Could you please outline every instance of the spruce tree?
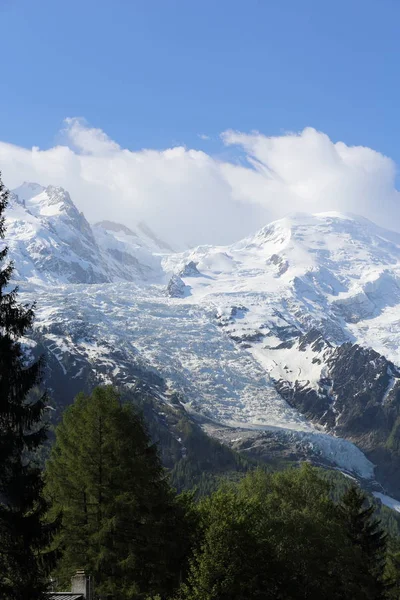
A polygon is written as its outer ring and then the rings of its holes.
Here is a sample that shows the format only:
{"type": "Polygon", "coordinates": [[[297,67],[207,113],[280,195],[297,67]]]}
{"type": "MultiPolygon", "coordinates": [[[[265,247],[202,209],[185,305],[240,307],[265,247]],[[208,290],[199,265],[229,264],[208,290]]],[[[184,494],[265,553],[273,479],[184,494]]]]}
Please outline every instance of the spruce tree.
{"type": "MultiPolygon", "coordinates": [[[[43,550],[49,542],[52,527],[43,525],[42,518],[46,508],[42,493],[41,471],[35,464],[33,458],[34,452],[46,439],[46,429],[42,422],[45,401],[44,396],[34,402],[30,393],[39,380],[42,365],[40,361],[26,367],[23,352],[19,339],[31,328],[34,316],[33,307],[23,306],[17,302],[17,288],[10,287],[10,280],[13,273],[13,264],[7,260],[8,247],[0,249],[0,599],[5,600],[35,600],[42,597],[42,593],[45,588],[45,563],[43,550]]],[[[0,239],[5,237],[5,212],[9,194],[0,178],[0,239]]]]}
{"type": "Polygon", "coordinates": [[[121,403],[118,393],[111,387],[96,388],[90,396],[80,394],[72,405],[64,412],[63,419],[56,431],[56,441],[46,468],[47,492],[53,503],[53,511],[62,512],[62,526],[55,540],[62,557],[54,574],[61,588],[65,587],[76,568],[84,568],[93,575],[97,592],[111,595],[114,600],[127,600],[133,598],[146,598],[148,594],[169,593],[178,585],[184,565],[191,533],[185,528],[185,516],[187,509],[185,502],[178,502],[170,487],[154,446],[151,442],[140,417],[129,403],[121,403]]]}
{"type": "Polygon", "coordinates": [[[352,546],[358,553],[355,557],[352,569],[352,577],[362,591],[366,599],[377,600],[384,597],[384,577],[386,554],[387,536],[382,528],[379,520],[374,517],[374,507],[368,504],[365,494],[357,487],[352,485],[344,494],[338,508],[339,516],[352,546]]]}

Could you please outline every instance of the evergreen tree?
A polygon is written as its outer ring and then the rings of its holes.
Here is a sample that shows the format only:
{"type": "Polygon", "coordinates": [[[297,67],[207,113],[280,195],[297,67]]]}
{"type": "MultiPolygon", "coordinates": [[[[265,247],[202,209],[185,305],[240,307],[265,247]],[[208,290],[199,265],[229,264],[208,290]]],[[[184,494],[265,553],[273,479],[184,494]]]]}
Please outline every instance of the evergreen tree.
{"type": "MultiPolygon", "coordinates": [[[[42,592],[45,588],[45,560],[42,552],[50,540],[52,527],[43,525],[42,520],[46,507],[42,494],[42,482],[40,469],[35,465],[32,456],[46,438],[46,427],[41,423],[46,399],[33,400],[30,393],[40,379],[41,361],[25,367],[23,352],[19,340],[31,326],[34,316],[33,307],[23,306],[17,302],[17,288],[9,288],[14,266],[7,260],[7,247],[3,247],[0,253],[0,335],[0,599],[5,600],[35,600],[42,597],[42,592]]],[[[5,239],[5,211],[8,201],[8,192],[0,179],[0,238],[5,239]]]]}
{"type": "Polygon", "coordinates": [[[116,391],[110,387],[96,388],[90,396],[80,394],[72,405],[64,413],[62,422],[56,430],[56,441],[46,468],[47,492],[53,503],[53,511],[62,511],[62,526],[56,538],[56,546],[63,553],[55,574],[61,587],[66,586],[76,568],[84,568],[93,575],[97,592],[112,595],[114,600],[123,600],[146,597],[146,594],[168,593],[173,591],[182,577],[192,534],[186,524],[186,516],[190,509],[185,501],[176,499],[169,485],[154,446],[150,441],[141,419],[130,404],[122,404],[116,391]]]}
{"type": "Polygon", "coordinates": [[[385,575],[385,583],[386,593],[384,597],[391,600],[398,600],[400,597],[400,540],[398,537],[389,539],[388,544],[388,548],[386,560],[385,575]]]}
{"type": "Polygon", "coordinates": [[[374,600],[384,598],[384,578],[387,536],[381,526],[380,521],[374,518],[374,507],[368,504],[365,494],[357,487],[352,485],[344,494],[338,508],[339,515],[351,544],[358,553],[354,560],[353,567],[353,577],[357,582],[366,599],[374,600]]]}

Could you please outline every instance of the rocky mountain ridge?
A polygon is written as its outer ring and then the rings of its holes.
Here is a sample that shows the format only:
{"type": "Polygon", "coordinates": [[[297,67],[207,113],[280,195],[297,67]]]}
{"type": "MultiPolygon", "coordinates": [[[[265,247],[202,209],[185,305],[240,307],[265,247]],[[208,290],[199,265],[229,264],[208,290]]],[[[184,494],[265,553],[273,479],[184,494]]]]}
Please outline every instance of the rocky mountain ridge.
{"type": "Polygon", "coordinates": [[[90,226],[63,189],[26,185],[14,192],[8,214],[8,242],[24,300],[37,300],[37,319],[31,339],[25,342],[33,352],[44,351],[48,360],[47,383],[52,388],[55,408],[70,402],[75,391],[98,381],[133,387],[144,386],[160,405],[176,403],[214,435],[235,446],[248,445],[238,438],[258,440],[257,451],[279,444],[371,481],[377,479],[387,490],[400,498],[400,490],[395,473],[399,466],[400,412],[400,323],[397,310],[400,299],[400,236],[353,215],[330,213],[313,215],[297,214],[268,225],[252,236],[228,247],[200,247],[180,254],[171,252],[144,228],[132,230],[109,221],[90,226]]]}
{"type": "Polygon", "coordinates": [[[156,254],[166,250],[166,246],[144,224],[138,225],[139,233],[135,233],[124,226],[110,222],[101,222],[93,226],[89,224],[84,215],[77,210],[67,191],[60,187],[51,186],[45,187],[32,183],[25,183],[11,193],[7,217],[7,243],[16,266],[16,278],[23,281],[30,281],[38,284],[73,283],[108,283],[116,281],[150,281],[161,278],[161,260],[156,254]]]}

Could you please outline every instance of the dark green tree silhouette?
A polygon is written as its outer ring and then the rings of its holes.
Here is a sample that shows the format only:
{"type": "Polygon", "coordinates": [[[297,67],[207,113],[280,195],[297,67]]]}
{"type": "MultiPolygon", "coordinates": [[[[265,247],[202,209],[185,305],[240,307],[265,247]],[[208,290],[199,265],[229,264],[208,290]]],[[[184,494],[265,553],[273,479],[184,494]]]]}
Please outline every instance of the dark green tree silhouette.
{"type": "MultiPolygon", "coordinates": [[[[30,393],[39,380],[42,365],[41,360],[26,367],[22,347],[18,340],[32,327],[34,315],[33,307],[20,305],[17,301],[17,288],[10,287],[10,280],[13,273],[13,265],[7,258],[8,248],[4,245],[0,252],[0,462],[0,597],[4,600],[35,600],[42,597],[45,586],[46,561],[43,551],[49,542],[53,527],[42,523],[42,518],[47,508],[42,495],[42,483],[41,472],[33,460],[34,453],[46,439],[46,428],[41,421],[46,406],[44,396],[35,401],[30,393]]],[[[0,240],[5,238],[5,213],[9,194],[0,178],[0,240]]]]}
{"type": "Polygon", "coordinates": [[[344,494],[338,508],[339,515],[351,544],[358,552],[358,558],[353,561],[353,577],[363,591],[364,597],[372,600],[384,598],[384,576],[386,556],[387,536],[382,528],[379,520],[374,517],[374,507],[368,503],[366,496],[357,486],[351,486],[344,494]]]}

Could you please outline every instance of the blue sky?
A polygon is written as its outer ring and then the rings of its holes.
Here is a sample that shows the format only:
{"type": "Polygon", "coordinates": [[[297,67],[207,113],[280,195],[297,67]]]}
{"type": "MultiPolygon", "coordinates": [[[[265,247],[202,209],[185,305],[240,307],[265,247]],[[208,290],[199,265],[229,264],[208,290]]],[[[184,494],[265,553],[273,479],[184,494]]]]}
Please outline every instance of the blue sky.
{"type": "Polygon", "coordinates": [[[230,243],[256,231],[270,221],[294,211],[320,212],[333,210],[360,214],[379,224],[400,231],[399,125],[400,0],[67,0],[0,0],[1,36],[0,165],[6,185],[13,189],[25,180],[64,186],[89,220],[110,219],[133,225],[142,219],[175,247],[203,243],[230,243]]]}
{"type": "Polygon", "coordinates": [[[268,135],[301,130],[308,125],[327,133],[333,141],[342,140],[348,144],[370,146],[400,162],[399,133],[400,86],[398,77],[400,53],[400,2],[396,0],[70,0],[0,0],[1,50],[0,140],[28,147],[36,145],[46,149],[58,141],[58,133],[65,117],[83,116],[92,126],[101,128],[122,146],[137,149],[145,147],[162,148],[180,144],[216,152],[218,133],[228,128],[247,132],[256,129],[268,135]],[[213,140],[201,140],[197,134],[209,135],[213,140]]]}

